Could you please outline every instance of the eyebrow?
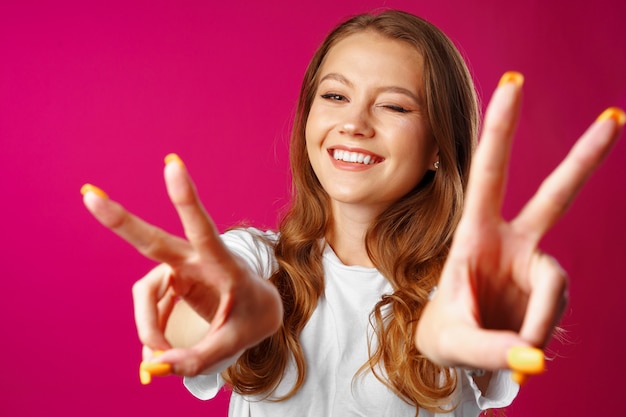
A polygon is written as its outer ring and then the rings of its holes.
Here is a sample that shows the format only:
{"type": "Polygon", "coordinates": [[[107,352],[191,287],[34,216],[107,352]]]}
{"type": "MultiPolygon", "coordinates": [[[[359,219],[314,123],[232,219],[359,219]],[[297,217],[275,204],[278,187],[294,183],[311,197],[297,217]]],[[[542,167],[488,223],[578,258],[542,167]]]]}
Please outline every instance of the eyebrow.
{"type": "MultiPolygon", "coordinates": [[[[407,96],[415,101],[418,105],[422,105],[422,101],[421,98],[408,89],[398,86],[387,86],[377,89],[383,92],[388,92],[402,94],[407,96]]],[[[321,78],[318,85],[327,80],[333,80],[341,83],[349,87],[354,87],[354,84],[344,76],[340,74],[336,73],[329,73],[321,78]]]]}

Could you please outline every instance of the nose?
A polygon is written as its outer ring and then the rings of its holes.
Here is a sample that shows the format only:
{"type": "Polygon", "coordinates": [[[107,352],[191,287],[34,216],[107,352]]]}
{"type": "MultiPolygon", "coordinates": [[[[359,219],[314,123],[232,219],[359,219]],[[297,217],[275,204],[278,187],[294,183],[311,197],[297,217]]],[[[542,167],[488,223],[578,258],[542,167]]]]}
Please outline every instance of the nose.
{"type": "Polygon", "coordinates": [[[341,133],[356,137],[369,138],[373,136],[375,131],[368,110],[359,108],[355,106],[351,109],[347,113],[339,128],[341,133]]]}

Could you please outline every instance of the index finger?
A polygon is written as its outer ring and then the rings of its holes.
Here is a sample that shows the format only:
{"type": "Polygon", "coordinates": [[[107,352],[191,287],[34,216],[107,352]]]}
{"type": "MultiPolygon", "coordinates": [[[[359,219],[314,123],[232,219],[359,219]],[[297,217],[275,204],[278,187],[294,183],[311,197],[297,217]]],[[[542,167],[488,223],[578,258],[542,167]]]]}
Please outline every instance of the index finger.
{"type": "Polygon", "coordinates": [[[81,189],[84,205],[99,222],[132,245],[145,256],[156,261],[174,264],[183,261],[189,254],[190,248],[187,242],[166,232],[161,229],[146,222],[131,213],[118,203],[112,200],[100,189],[90,184],[85,184],[81,189]]]}
{"type": "Polygon", "coordinates": [[[499,218],[501,210],[506,182],[509,158],[513,135],[517,122],[521,100],[521,87],[523,83],[523,76],[516,72],[508,72],[503,75],[489,104],[486,112],[482,134],[470,172],[465,210],[468,217],[472,219],[485,218],[499,218]]]}

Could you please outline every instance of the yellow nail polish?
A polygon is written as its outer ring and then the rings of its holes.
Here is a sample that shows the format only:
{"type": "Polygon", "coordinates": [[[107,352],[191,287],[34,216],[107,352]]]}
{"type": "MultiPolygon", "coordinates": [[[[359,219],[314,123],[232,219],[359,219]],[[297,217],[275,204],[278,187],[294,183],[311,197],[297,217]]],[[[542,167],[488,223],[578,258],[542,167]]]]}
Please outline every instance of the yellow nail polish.
{"type": "Polygon", "coordinates": [[[511,347],[507,354],[507,362],[511,369],[516,372],[531,375],[543,373],[545,369],[545,363],[544,354],[541,349],[529,347],[511,347]]]}
{"type": "Polygon", "coordinates": [[[617,107],[610,107],[600,114],[596,120],[598,122],[610,119],[613,119],[618,125],[623,126],[626,124],[626,113],[621,109],[617,107]]]}
{"type": "Polygon", "coordinates": [[[521,386],[524,385],[528,378],[528,375],[521,372],[513,371],[511,375],[512,380],[521,386]]]}
{"type": "MultiPolygon", "coordinates": [[[[172,370],[171,364],[167,363],[153,362],[145,361],[141,361],[139,369],[139,374],[140,380],[143,385],[147,385],[151,382],[152,376],[166,376],[170,374],[172,370]]],[[[163,351],[156,351],[152,353],[155,358],[163,354],[163,351]]]]}
{"type": "Polygon", "coordinates": [[[148,372],[153,376],[165,376],[171,374],[171,366],[169,363],[147,362],[143,361],[140,365],[140,370],[148,372]]]}
{"type": "Polygon", "coordinates": [[[514,83],[515,84],[519,87],[523,86],[524,80],[524,76],[519,72],[513,71],[509,71],[505,73],[504,73],[500,80],[498,84],[498,88],[510,82],[514,83]]]}
{"type": "Polygon", "coordinates": [[[172,162],[178,163],[181,167],[185,167],[185,166],[182,160],[178,155],[174,153],[169,153],[164,159],[164,161],[166,165],[172,162]]]}
{"type": "Polygon", "coordinates": [[[145,385],[150,384],[152,377],[152,375],[148,372],[141,369],[140,368],[139,375],[141,384],[145,385]]]}
{"type": "Polygon", "coordinates": [[[84,195],[88,192],[92,192],[102,198],[108,199],[109,198],[107,194],[101,189],[91,184],[85,184],[81,187],[80,191],[82,195],[84,195]]]}

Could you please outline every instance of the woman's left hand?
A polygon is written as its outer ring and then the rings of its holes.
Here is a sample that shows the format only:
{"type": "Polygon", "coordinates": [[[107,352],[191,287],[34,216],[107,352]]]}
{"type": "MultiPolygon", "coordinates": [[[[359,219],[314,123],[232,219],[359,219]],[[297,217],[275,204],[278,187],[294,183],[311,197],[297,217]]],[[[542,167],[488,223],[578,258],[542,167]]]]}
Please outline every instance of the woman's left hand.
{"type": "Polygon", "coordinates": [[[616,141],[626,118],[621,110],[613,108],[602,114],[581,137],[564,160],[545,180],[517,217],[507,222],[501,216],[511,144],[520,107],[522,78],[518,73],[506,73],[496,90],[487,110],[480,142],[472,165],[463,215],[458,228],[436,292],[425,308],[417,326],[415,341],[419,351],[435,362],[447,366],[460,366],[490,370],[510,368],[523,373],[537,373],[542,370],[543,360],[542,349],[546,346],[567,304],[568,292],[568,277],[557,261],[537,248],[540,240],[565,212],[588,177],[600,164],[616,141]]]}

